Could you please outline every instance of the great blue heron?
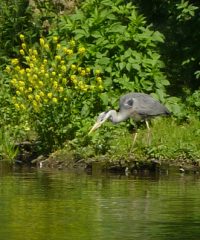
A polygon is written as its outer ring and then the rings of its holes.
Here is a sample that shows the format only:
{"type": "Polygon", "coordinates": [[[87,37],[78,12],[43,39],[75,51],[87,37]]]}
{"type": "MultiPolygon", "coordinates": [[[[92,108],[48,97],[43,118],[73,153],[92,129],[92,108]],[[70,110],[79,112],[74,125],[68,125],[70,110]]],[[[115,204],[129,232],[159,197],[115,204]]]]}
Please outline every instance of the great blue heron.
{"type": "MultiPolygon", "coordinates": [[[[133,118],[135,122],[144,120],[146,124],[148,131],[148,135],[149,137],[150,129],[148,119],[154,117],[161,115],[170,115],[170,113],[168,109],[157,100],[156,100],[149,95],[148,94],[140,93],[128,93],[120,98],[119,105],[119,112],[112,110],[100,113],[95,124],[94,124],[89,133],[89,134],[101,126],[108,119],[114,124],[127,120],[129,118],[133,118]]],[[[136,131],[134,138],[133,143],[135,142],[137,136],[137,132],[136,131]]]]}

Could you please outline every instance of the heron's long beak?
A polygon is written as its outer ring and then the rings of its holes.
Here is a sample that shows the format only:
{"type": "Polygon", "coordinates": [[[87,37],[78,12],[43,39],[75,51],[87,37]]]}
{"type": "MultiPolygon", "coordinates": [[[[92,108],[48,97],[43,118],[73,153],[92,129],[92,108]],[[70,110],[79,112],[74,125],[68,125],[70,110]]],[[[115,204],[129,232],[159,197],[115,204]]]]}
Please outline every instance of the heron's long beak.
{"type": "Polygon", "coordinates": [[[96,122],[91,129],[88,134],[90,134],[101,126],[103,124],[100,122],[96,122]]]}

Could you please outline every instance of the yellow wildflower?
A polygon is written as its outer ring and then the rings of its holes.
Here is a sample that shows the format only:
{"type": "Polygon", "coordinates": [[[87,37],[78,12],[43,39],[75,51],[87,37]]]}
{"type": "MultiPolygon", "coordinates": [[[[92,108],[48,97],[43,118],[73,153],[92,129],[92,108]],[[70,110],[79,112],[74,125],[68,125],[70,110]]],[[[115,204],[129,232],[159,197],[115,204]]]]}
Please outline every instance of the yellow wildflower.
{"type": "Polygon", "coordinates": [[[98,88],[100,89],[98,90],[103,90],[103,86],[101,85],[100,84],[98,88]]]}
{"type": "Polygon", "coordinates": [[[53,83],[53,87],[56,89],[58,86],[58,82],[54,81],[53,83]]]}
{"type": "Polygon", "coordinates": [[[46,95],[50,98],[52,98],[53,94],[51,92],[46,95]]]}
{"type": "Polygon", "coordinates": [[[63,49],[66,54],[68,55],[72,55],[73,54],[73,50],[71,49],[69,49],[65,47],[63,49]]]}
{"type": "MultiPolygon", "coordinates": [[[[74,79],[73,82],[75,85],[77,84],[78,80],[76,79],[74,79]]],[[[76,87],[75,86],[75,88],[76,88],[76,87]]]]}
{"type": "Polygon", "coordinates": [[[49,44],[47,42],[44,46],[45,49],[48,50],[49,50],[49,44]]]}
{"type": "Polygon", "coordinates": [[[87,51],[86,50],[84,47],[80,47],[78,50],[78,53],[83,54],[87,51]]]}
{"type": "Polygon", "coordinates": [[[28,97],[29,100],[33,100],[33,95],[31,94],[29,94],[28,97]]]}
{"type": "Polygon", "coordinates": [[[28,56],[25,57],[25,58],[28,63],[30,61],[30,57],[28,56]]]}
{"type": "Polygon", "coordinates": [[[65,84],[67,83],[67,79],[66,78],[62,78],[62,83],[65,84]]]}
{"type": "Polygon", "coordinates": [[[80,72],[81,76],[85,76],[86,75],[86,71],[85,70],[81,70],[81,74],[80,72]]]}
{"type": "Polygon", "coordinates": [[[15,103],[14,105],[16,109],[20,109],[20,107],[18,103],[15,103]]]}
{"type": "Polygon", "coordinates": [[[20,107],[22,110],[25,110],[26,108],[24,104],[21,104],[20,107]]]}
{"type": "Polygon", "coordinates": [[[61,68],[62,72],[66,72],[66,68],[67,69],[65,65],[62,65],[61,68]]]}
{"type": "Polygon", "coordinates": [[[55,58],[57,61],[61,61],[61,56],[60,55],[56,55],[55,58]]]}
{"type": "Polygon", "coordinates": [[[56,76],[56,72],[54,70],[52,73],[53,76],[56,76]]]}
{"type": "Polygon", "coordinates": [[[15,85],[17,84],[17,80],[15,78],[11,80],[11,82],[14,86],[15,85]]]}
{"type": "Polygon", "coordinates": [[[70,39],[70,44],[73,48],[74,47],[76,43],[75,42],[73,39],[71,41],[70,39]]]}
{"type": "Polygon", "coordinates": [[[95,72],[96,75],[98,75],[102,72],[98,69],[96,69],[95,72]]]}
{"type": "Polygon", "coordinates": [[[34,107],[37,107],[38,105],[37,101],[33,100],[32,102],[34,107]]]}
{"type": "Polygon", "coordinates": [[[54,42],[57,42],[58,41],[58,37],[56,36],[54,36],[53,39],[54,42]]]}
{"type": "Polygon", "coordinates": [[[102,83],[102,78],[100,77],[98,77],[96,78],[97,82],[102,83]]]}
{"type": "Polygon", "coordinates": [[[38,55],[38,51],[35,49],[34,48],[33,53],[36,57],[38,55]]]}
{"type": "Polygon", "coordinates": [[[57,98],[53,97],[52,100],[55,104],[56,103],[58,102],[57,98]]]}
{"type": "Polygon", "coordinates": [[[34,56],[32,56],[32,60],[33,62],[37,62],[37,58],[34,56]]]}
{"type": "Polygon", "coordinates": [[[44,92],[40,91],[39,93],[40,97],[44,97],[45,93],[44,95],[44,92]]]}
{"type": "Polygon", "coordinates": [[[23,49],[19,49],[21,50],[19,51],[21,55],[25,55],[25,53],[23,49]]]}
{"type": "Polygon", "coordinates": [[[13,65],[17,65],[19,62],[20,61],[16,58],[15,58],[11,60],[11,62],[13,65]]]}
{"type": "Polygon", "coordinates": [[[86,73],[90,73],[91,70],[88,66],[86,69],[86,73]]]}
{"type": "Polygon", "coordinates": [[[22,49],[26,49],[26,44],[24,43],[21,44],[22,49]]]}
{"type": "Polygon", "coordinates": [[[44,86],[44,83],[41,81],[38,82],[40,86],[44,86]]]}
{"type": "Polygon", "coordinates": [[[29,87],[28,90],[28,92],[32,92],[32,87],[29,87]]]}
{"type": "Polygon", "coordinates": [[[40,45],[43,46],[44,46],[45,42],[43,38],[40,38],[39,41],[40,41],[40,45]]]}
{"type": "Polygon", "coordinates": [[[34,64],[32,63],[30,63],[30,68],[34,68],[34,64]]]}
{"type": "Polygon", "coordinates": [[[38,79],[38,78],[37,74],[33,74],[33,79],[36,79],[34,80],[38,79]]]}
{"type": "Polygon", "coordinates": [[[21,41],[24,41],[25,37],[23,34],[20,34],[19,36],[21,41]]]}
{"type": "Polygon", "coordinates": [[[16,66],[15,69],[16,71],[20,71],[20,67],[18,66],[16,66]]]}
{"type": "Polygon", "coordinates": [[[22,86],[19,87],[20,92],[23,92],[24,91],[24,87],[22,86]]]}
{"type": "Polygon", "coordinates": [[[45,70],[43,69],[41,69],[40,73],[43,74],[45,73],[45,70]]]}
{"type": "Polygon", "coordinates": [[[74,64],[72,64],[71,67],[72,70],[75,70],[76,69],[76,65],[74,64]]]}
{"type": "Polygon", "coordinates": [[[18,72],[22,75],[26,74],[25,73],[25,71],[26,70],[22,69],[18,72]]]}
{"type": "Polygon", "coordinates": [[[20,81],[18,82],[19,86],[25,86],[25,83],[22,81],[20,81]]]}
{"type": "Polygon", "coordinates": [[[70,79],[73,81],[76,79],[76,75],[71,75],[70,79]]]}
{"type": "Polygon", "coordinates": [[[36,94],[35,97],[36,100],[39,101],[40,101],[40,95],[36,94]]]}
{"type": "Polygon", "coordinates": [[[58,43],[56,46],[57,49],[60,49],[61,47],[60,43],[59,45],[58,43]]]}
{"type": "Polygon", "coordinates": [[[82,91],[87,92],[88,89],[85,85],[82,89],[82,91]]]}
{"type": "Polygon", "coordinates": [[[19,97],[20,94],[20,91],[17,90],[16,93],[19,97]]]}
{"type": "Polygon", "coordinates": [[[6,71],[8,74],[11,70],[10,66],[6,66],[6,71]]]}
{"type": "Polygon", "coordinates": [[[63,92],[64,90],[65,89],[61,86],[60,88],[59,86],[59,92],[63,92]]]}

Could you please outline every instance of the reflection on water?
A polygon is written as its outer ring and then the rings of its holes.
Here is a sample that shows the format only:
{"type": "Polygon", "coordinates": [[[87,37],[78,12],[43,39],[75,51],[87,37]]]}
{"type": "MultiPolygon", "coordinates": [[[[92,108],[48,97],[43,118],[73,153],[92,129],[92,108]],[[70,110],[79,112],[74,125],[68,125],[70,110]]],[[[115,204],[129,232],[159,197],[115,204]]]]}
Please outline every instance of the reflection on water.
{"type": "Polygon", "coordinates": [[[131,176],[102,175],[98,176],[83,174],[54,171],[51,172],[39,170],[13,171],[8,168],[0,170],[0,239],[17,240],[29,239],[46,240],[59,240],[63,239],[78,240],[99,240],[103,239],[107,240],[138,239],[142,240],[179,239],[199,239],[200,233],[200,181],[198,176],[182,176],[178,174],[170,176],[151,176],[147,177],[131,176]]]}

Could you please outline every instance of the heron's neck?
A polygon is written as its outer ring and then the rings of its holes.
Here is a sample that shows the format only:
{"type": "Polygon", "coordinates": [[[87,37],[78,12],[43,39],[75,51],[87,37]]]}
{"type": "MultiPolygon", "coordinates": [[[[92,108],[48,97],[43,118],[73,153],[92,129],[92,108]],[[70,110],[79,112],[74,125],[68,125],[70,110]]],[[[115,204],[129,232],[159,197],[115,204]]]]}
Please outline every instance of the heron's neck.
{"type": "Polygon", "coordinates": [[[114,110],[110,110],[107,114],[108,114],[108,119],[109,119],[114,123],[118,123],[127,119],[129,117],[124,113],[126,112],[118,112],[114,110]]]}

